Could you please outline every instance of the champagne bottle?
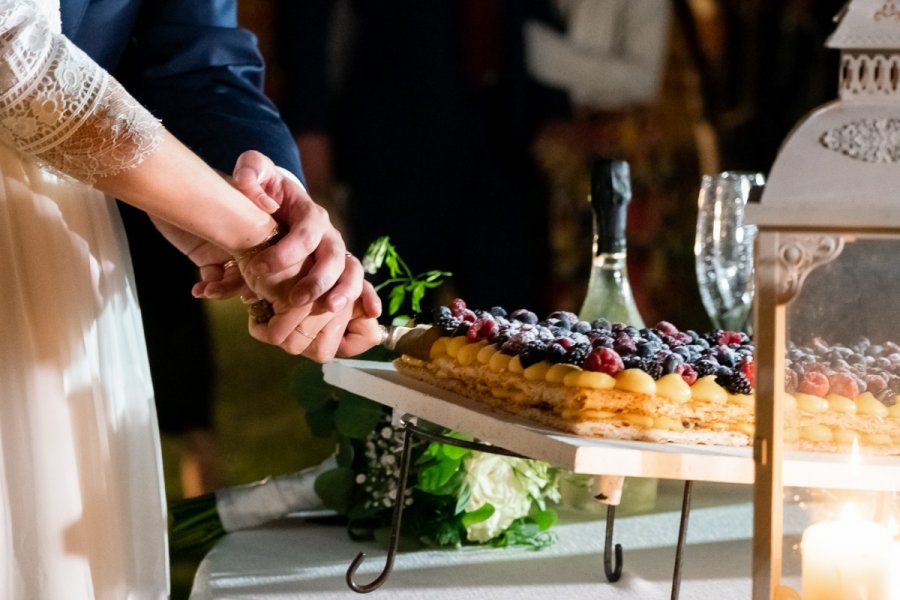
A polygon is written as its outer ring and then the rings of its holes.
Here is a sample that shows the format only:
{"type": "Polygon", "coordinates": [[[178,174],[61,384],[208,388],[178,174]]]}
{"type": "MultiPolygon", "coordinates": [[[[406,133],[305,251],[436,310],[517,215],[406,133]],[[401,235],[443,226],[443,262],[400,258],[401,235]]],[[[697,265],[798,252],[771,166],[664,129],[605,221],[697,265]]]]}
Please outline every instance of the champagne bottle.
{"type": "Polygon", "coordinates": [[[636,306],[628,277],[626,263],[626,238],[627,206],[631,199],[631,185],[629,165],[626,161],[596,156],[591,164],[591,190],[589,199],[593,213],[593,249],[592,266],[586,296],[580,311],[580,318],[589,322],[603,317],[611,322],[620,322],[640,328],[644,325],[636,306]]]}
{"type": "MultiPolygon", "coordinates": [[[[591,167],[591,189],[589,199],[593,214],[593,247],[592,266],[586,295],[579,315],[582,320],[591,321],[601,318],[642,328],[644,324],[635,303],[627,272],[626,261],[627,256],[626,239],[627,207],[631,199],[631,184],[629,164],[625,161],[602,157],[594,157],[591,167]]],[[[658,480],[653,478],[627,477],[621,490],[619,514],[639,514],[652,510],[656,504],[658,480]]],[[[601,480],[575,475],[561,481],[575,489],[595,489],[601,480]]],[[[583,500],[578,507],[595,512],[602,506],[594,501],[592,508],[583,500]]]]}

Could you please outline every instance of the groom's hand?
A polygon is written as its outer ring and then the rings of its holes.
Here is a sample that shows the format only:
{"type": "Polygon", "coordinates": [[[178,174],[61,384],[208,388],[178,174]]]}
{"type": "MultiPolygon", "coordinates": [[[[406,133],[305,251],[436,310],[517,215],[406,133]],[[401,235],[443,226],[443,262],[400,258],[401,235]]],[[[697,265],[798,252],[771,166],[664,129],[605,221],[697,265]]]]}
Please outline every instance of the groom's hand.
{"type": "Polygon", "coordinates": [[[381,307],[362,288],[363,272],[359,261],[348,254],[341,235],[331,223],[327,211],[313,201],[300,182],[290,173],[278,167],[268,158],[256,151],[247,151],[237,159],[232,184],[260,207],[268,212],[289,229],[281,240],[270,248],[253,257],[246,266],[247,274],[260,280],[264,286],[267,282],[281,282],[288,278],[297,278],[288,298],[293,306],[305,306],[319,299],[329,312],[337,313],[363,295],[363,306],[367,316],[376,316],[381,307]],[[301,267],[304,263],[307,268],[301,273],[301,267]]]}

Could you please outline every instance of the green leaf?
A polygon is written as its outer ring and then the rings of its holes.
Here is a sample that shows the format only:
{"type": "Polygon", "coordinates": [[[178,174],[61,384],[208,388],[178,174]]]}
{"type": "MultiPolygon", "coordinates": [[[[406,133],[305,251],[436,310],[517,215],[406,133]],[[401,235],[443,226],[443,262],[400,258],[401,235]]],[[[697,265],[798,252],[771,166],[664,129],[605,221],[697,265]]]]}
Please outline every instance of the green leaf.
{"type": "Polygon", "coordinates": [[[389,308],[389,314],[392,315],[396,314],[400,309],[405,299],[406,291],[405,286],[399,285],[393,288],[390,293],[389,308]]]}
{"type": "Polygon", "coordinates": [[[557,514],[555,510],[550,509],[548,510],[540,511],[531,517],[541,531],[545,531],[552,527],[557,521],[557,514]]]}
{"type": "Polygon", "coordinates": [[[338,450],[335,459],[338,465],[344,467],[351,467],[356,454],[356,450],[352,439],[344,436],[340,436],[338,442],[338,450]]]}
{"type": "Polygon", "coordinates": [[[341,513],[345,513],[349,507],[356,475],[352,469],[340,467],[319,474],[314,483],[314,490],[326,507],[341,513]]]}
{"type": "Polygon", "coordinates": [[[400,273],[399,257],[394,248],[390,246],[384,260],[384,264],[388,267],[389,271],[390,277],[397,277],[400,273]]]}
{"type": "Polygon", "coordinates": [[[473,452],[469,449],[449,444],[441,444],[439,450],[441,455],[449,459],[459,461],[466,456],[473,452]]]}
{"type": "Polygon", "coordinates": [[[419,472],[419,487],[424,491],[431,493],[435,493],[444,487],[459,470],[461,465],[459,460],[444,459],[437,462],[419,472]]]}
{"type": "Polygon", "coordinates": [[[421,310],[420,303],[425,293],[425,286],[420,282],[415,281],[409,285],[411,294],[410,303],[414,312],[418,312],[421,310]]]}
{"type": "Polygon", "coordinates": [[[379,404],[354,394],[349,394],[339,402],[334,415],[334,426],[339,433],[348,437],[362,439],[372,432],[378,422],[384,416],[384,408],[379,404]]]}
{"type": "Polygon", "coordinates": [[[485,521],[493,515],[495,511],[495,507],[490,503],[486,503],[474,511],[464,513],[461,520],[463,526],[466,527],[473,524],[485,521]]]}

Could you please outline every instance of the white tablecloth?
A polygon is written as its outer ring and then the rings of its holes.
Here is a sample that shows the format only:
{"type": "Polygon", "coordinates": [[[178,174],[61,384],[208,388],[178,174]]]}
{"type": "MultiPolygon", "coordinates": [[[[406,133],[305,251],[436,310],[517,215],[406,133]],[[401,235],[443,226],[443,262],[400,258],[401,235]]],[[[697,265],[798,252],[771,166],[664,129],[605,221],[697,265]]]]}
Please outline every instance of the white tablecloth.
{"type": "MultiPolygon", "coordinates": [[[[607,583],[603,569],[604,517],[566,514],[554,528],[559,537],[555,546],[539,551],[515,548],[501,549],[474,547],[438,550],[402,549],[398,555],[393,571],[384,586],[368,595],[373,598],[463,600],[473,598],[523,600],[539,599],[646,600],[670,598],[680,514],[682,482],[662,481],[656,511],[645,515],[617,516],[613,539],[624,546],[624,572],[618,583],[607,583]]],[[[372,581],[383,568],[386,544],[351,542],[343,527],[317,524],[296,518],[283,520],[265,527],[233,533],[222,539],[201,562],[193,586],[191,600],[259,598],[268,599],[308,598],[343,599],[364,597],[349,590],[344,580],[347,566],[360,550],[369,556],[358,572],[357,581],[363,584],[372,581]]],[[[750,598],[752,507],[750,486],[695,483],[682,576],[681,599],[724,600],[750,598]]],[[[798,558],[789,548],[799,540],[798,530],[787,527],[785,566],[787,582],[797,588],[798,558]]]]}

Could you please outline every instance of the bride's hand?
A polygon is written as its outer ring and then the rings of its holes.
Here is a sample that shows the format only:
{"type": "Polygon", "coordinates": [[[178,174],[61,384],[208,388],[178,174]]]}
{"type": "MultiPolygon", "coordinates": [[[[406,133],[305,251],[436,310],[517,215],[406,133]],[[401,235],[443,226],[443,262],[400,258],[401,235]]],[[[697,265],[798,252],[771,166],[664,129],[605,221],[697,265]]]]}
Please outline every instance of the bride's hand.
{"type": "MultiPolygon", "coordinates": [[[[380,302],[370,283],[364,282],[364,289],[360,299],[352,307],[346,307],[336,313],[327,311],[322,302],[315,303],[311,310],[290,308],[280,314],[277,302],[264,304],[272,311],[272,315],[264,315],[260,322],[251,310],[249,329],[252,336],[266,342],[275,343],[291,354],[299,354],[318,362],[326,362],[337,356],[344,357],[356,355],[378,344],[381,339],[381,331],[376,318],[367,316],[372,313],[380,313],[380,302]],[[282,334],[286,325],[296,323],[280,343],[276,341],[282,334]],[[374,300],[374,304],[363,306],[374,300]]],[[[260,300],[247,298],[249,305],[260,300]]]]}
{"type": "Polygon", "coordinates": [[[237,266],[225,267],[232,257],[223,249],[191,233],[185,231],[159,218],[150,217],[154,224],[163,236],[191,260],[199,268],[200,279],[192,288],[191,293],[195,298],[223,299],[247,293],[248,289],[237,266]]]}

